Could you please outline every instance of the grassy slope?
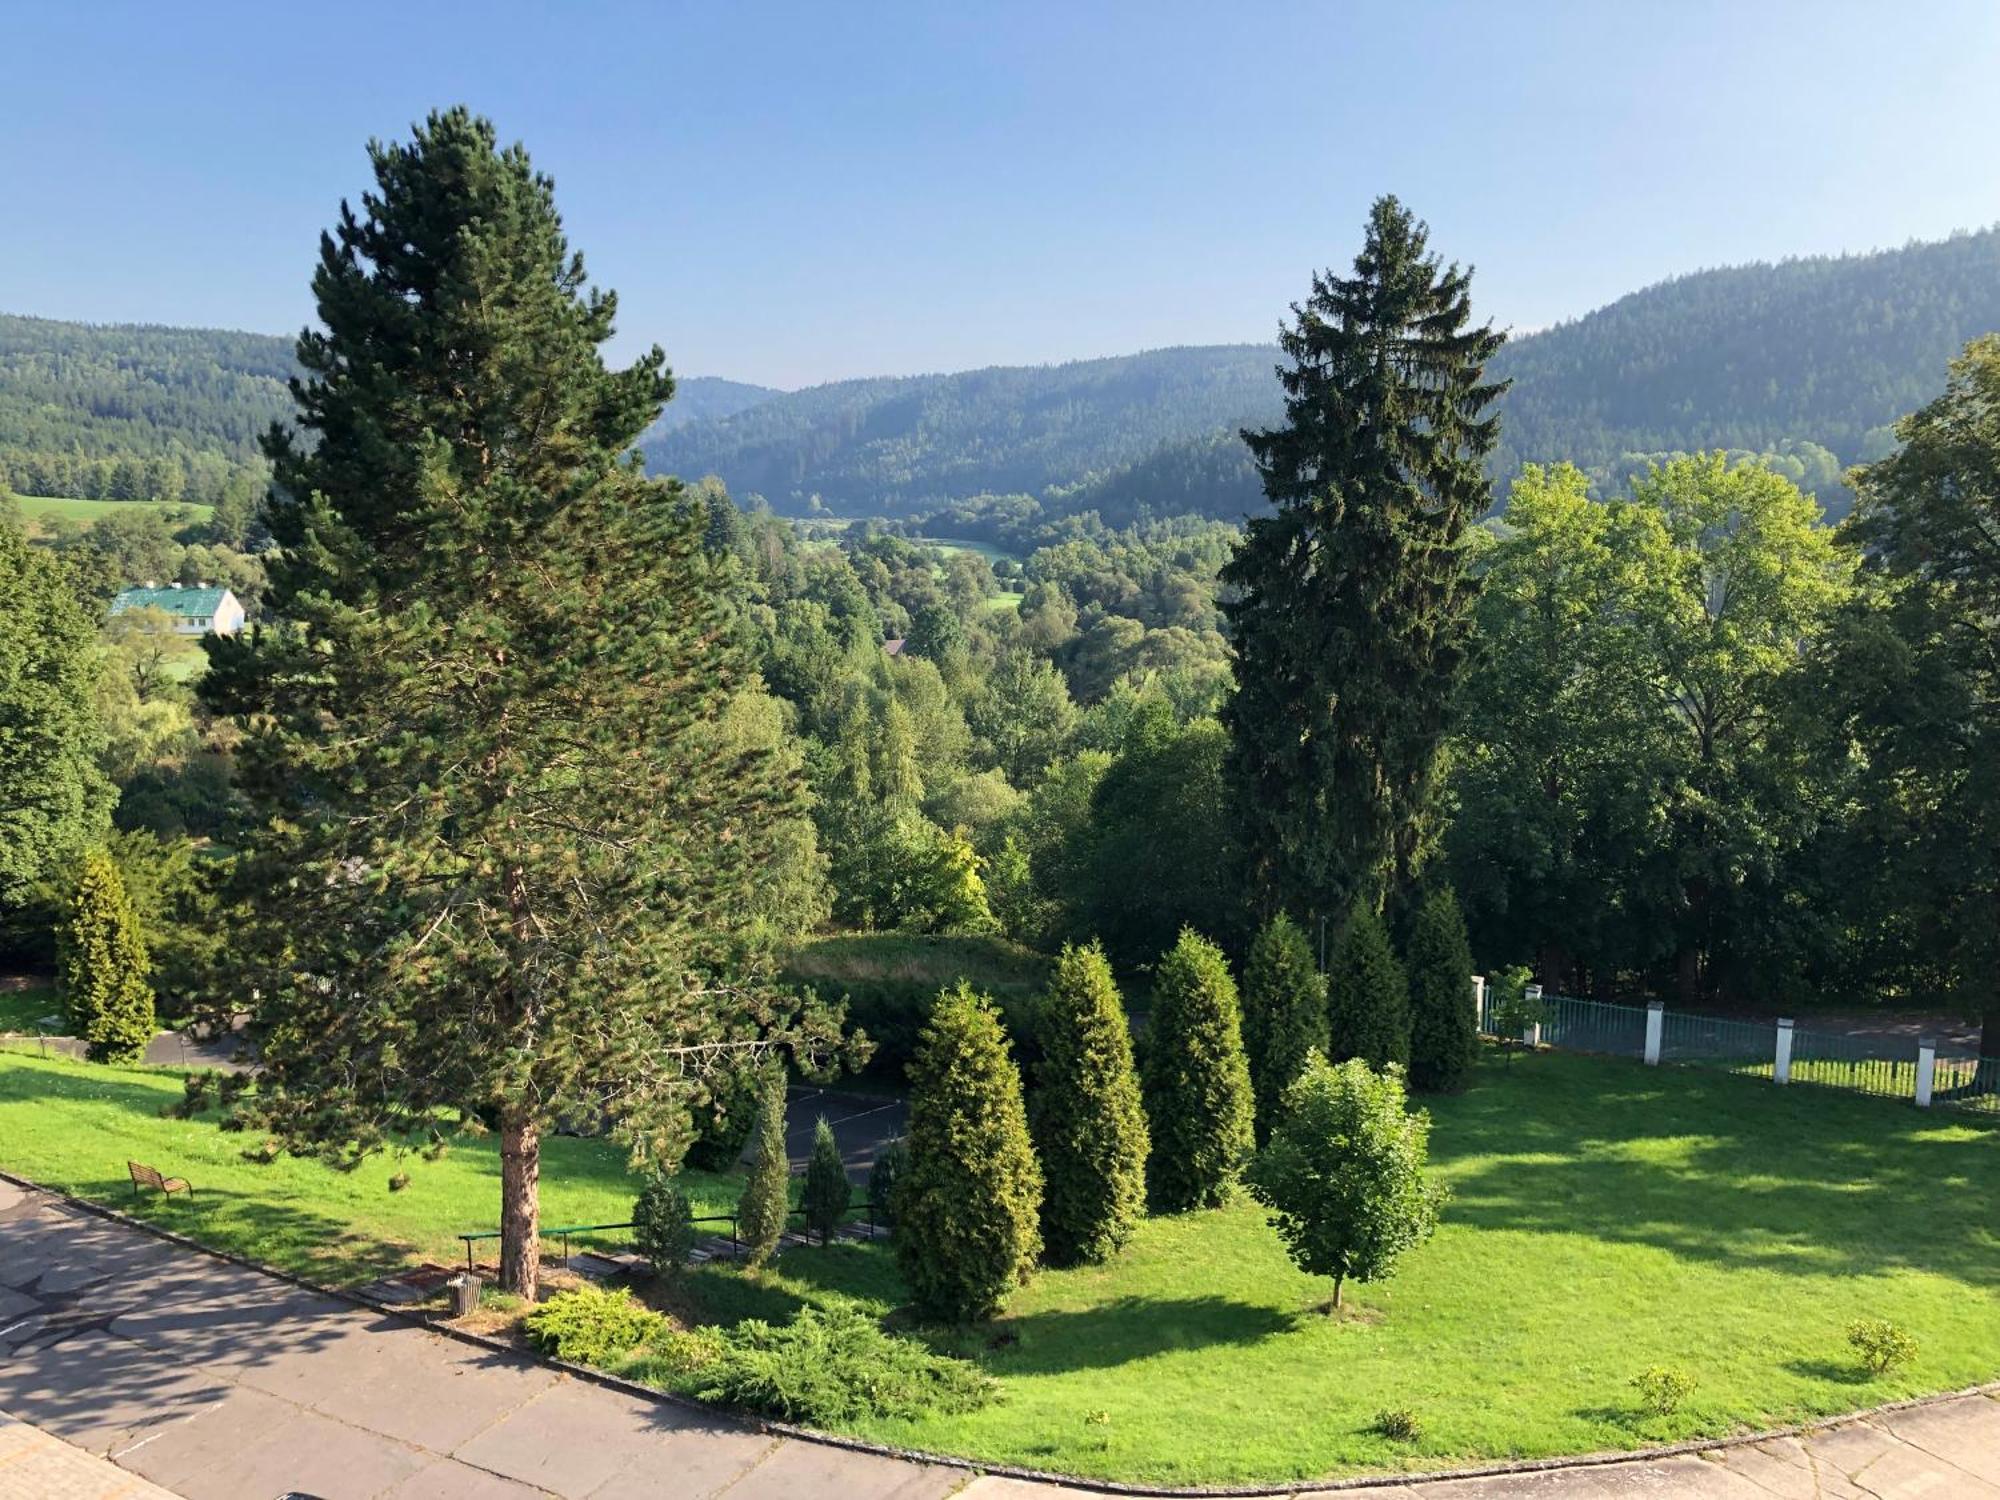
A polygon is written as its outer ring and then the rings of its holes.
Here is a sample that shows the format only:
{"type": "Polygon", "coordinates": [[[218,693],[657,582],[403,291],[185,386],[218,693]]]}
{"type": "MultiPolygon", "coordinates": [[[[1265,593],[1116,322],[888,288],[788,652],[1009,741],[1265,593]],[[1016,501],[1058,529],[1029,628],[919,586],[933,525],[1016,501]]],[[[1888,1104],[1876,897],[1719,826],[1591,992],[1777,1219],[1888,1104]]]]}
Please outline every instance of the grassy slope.
{"type": "MultiPolygon", "coordinates": [[[[146,1216],[223,1248],[332,1283],[354,1283],[416,1259],[451,1263],[464,1255],[457,1233],[497,1228],[499,1203],[498,1151],[493,1138],[456,1138],[443,1159],[376,1157],[350,1175],[292,1157],[257,1165],[242,1156],[260,1137],[218,1131],[213,1112],[197,1122],[160,1118],[158,1110],[181,1097],[180,1074],[165,1070],[113,1068],[0,1052],[0,1166],[37,1182],[146,1216]],[[199,1201],[133,1199],[125,1166],[129,1157],[192,1180],[199,1201]],[[386,1185],[396,1172],[409,1172],[411,1184],[397,1193],[386,1185]]],[[[627,1175],[623,1151],[605,1142],[556,1136],[543,1144],[542,1205],[544,1224],[620,1222],[629,1218],[637,1184],[627,1175]]],[[[739,1185],[730,1178],[688,1174],[697,1214],[723,1212],[733,1205],[739,1185]]]]}
{"type": "MultiPolygon", "coordinates": [[[[1546,1054],[1505,1067],[1489,1061],[1466,1096],[1434,1101],[1434,1158],[1456,1194],[1439,1235],[1388,1283],[1354,1289],[1362,1317],[1335,1323],[1314,1310],[1329,1288],[1296,1272],[1253,1205],[1149,1222],[1125,1256],[1107,1268],[1044,1274],[1015,1298],[1003,1323],[957,1344],[1004,1381],[1004,1402],[969,1416],[865,1424],[857,1431],[893,1442],[1087,1474],[1180,1482],[1296,1479],[1345,1472],[1621,1448],[1764,1426],[1994,1378],[2000,1357],[2000,1134],[1951,1115],[1700,1072],[1546,1054]],[[1916,1366],[1878,1382],[1859,1381],[1843,1329],[1857,1316],[1891,1316],[1923,1342],[1916,1366]],[[1674,1418],[1641,1417],[1628,1381],[1652,1363],[1686,1367],[1701,1385],[1674,1418]],[[1418,1444],[1396,1445],[1368,1430],[1380,1408],[1415,1408],[1427,1429],[1418,1444]]],[[[874,1247],[791,1251],[761,1289],[720,1272],[695,1277],[694,1291],[723,1315],[782,1314],[802,1300],[852,1294],[887,1310],[901,1298],[891,1255],[874,1247]]]]}
{"type": "Polygon", "coordinates": [[[206,521],[212,514],[213,506],[184,502],[126,501],[108,501],[23,495],[18,498],[24,516],[31,522],[54,518],[73,520],[88,526],[109,512],[135,509],[184,514],[191,520],[206,521]]]}
{"type": "Polygon", "coordinates": [[[33,1033],[42,1028],[42,1022],[53,1016],[62,1016],[62,1003],[53,986],[44,980],[23,978],[0,979],[0,1033],[14,1032],[33,1033]]]}

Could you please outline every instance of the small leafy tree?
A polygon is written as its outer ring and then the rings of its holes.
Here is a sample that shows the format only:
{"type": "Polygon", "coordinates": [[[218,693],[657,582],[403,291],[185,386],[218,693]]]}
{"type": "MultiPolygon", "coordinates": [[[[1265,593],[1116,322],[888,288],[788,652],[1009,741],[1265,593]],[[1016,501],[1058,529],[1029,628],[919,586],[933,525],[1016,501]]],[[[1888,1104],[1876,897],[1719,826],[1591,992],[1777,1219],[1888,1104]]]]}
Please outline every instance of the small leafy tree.
{"type": "Polygon", "coordinates": [[[1847,1341],[1855,1350],[1871,1375],[1879,1377],[1894,1369],[1914,1361],[1919,1351],[1918,1340],[1897,1324],[1888,1319],[1862,1319],[1852,1323],[1847,1331],[1847,1341]]]}
{"type": "MultiPolygon", "coordinates": [[[[1530,990],[1532,972],[1522,965],[1500,970],[1490,981],[1493,986],[1492,1022],[1501,1038],[1510,1043],[1524,1041],[1531,1028],[1548,1020],[1548,1008],[1539,996],[1530,990]]],[[[1511,1063],[1512,1051],[1511,1046],[1508,1055],[1511,1063]]]]}
{"type": "Polygon", "coordinates": [[[1253,1147],[1253,1094],[1242,1044],[1238,994],[1224,957],[1217,947],[1187,928],[1158,965],[1144,1072],[1145,1100],[1152,1143],[1148,1176],[1153,1206],[1170,1213],[1221,1205],[1253,1147]]]}
{"type": "Polygon", "coordinates": [[[1149,1137],[1123,1004],[1102,947],[1094,942],[1087,947],[1065,946],[1057,961],[1050,993],[1041,1011],[1040,1034],[1043,1056],[1030,1111],[1032,1132],[1045,1177],[1041,1224],[1047,1259],[1056,1266],[1104,1261],[1126,1244],[1144,1211],[1149,1137]]]}
{"type": "Polygon", "coordinates": [[[1409,1062],[1410,1018],[1405,975],[1393,952],[1385,928],[1371,905],[1356,905],[1340,937],[1329,973],[1329,1022],[1330,1056],[1335,1062],[1357,1057],[1376,1068],[1409,1062]]]}
{"type": "Polygon", "coordinates": [[[785,1078],[783,1072],[773,1068],[764,1080],[749,1175],[738,1204],[738,1235],[745,1248],[747,1265],[753,1269],[761,1267],[777,1249],[785,1229],[789,1207],[789,1167],[785,1138],[785,1078]]]}
{"type": "Polygon", "coordinates": [[[1426,1242],[1433,1233],[1448,1191],[1427,1176],[1429,1118],[1423,1111],[1408,1113],[1400,1069],[1374,1070],[1357,1058],[1333,1065],[1316,1054],[1286,1096],[1286,1112],[1246,1175],[1252,1194],[1271,1212],[1270,1219],[1301,1271],[1334,1279],[1333,1309],[1340,1308],[1346,1281],[1370,1282],[1389,1275],[1402,1253],[1426,1242]]]}
{"type": "Polygon", "coordinates": [[[633,1210],[634,1240],[638,1251],[646,1257],[656,1275],[673,1275],[685,1268],[695,1242],[691,1202],[675,1177],[656,1171],[648,1174],[633,1210]]]}
{"type": "Polygon", "coordinates": [[[143,933],[116,864],[100,849],[85,854],[82,869],[58,934],[58,978],[73,1033],[85,1040],[88,1058],[96,1062],[127,1061],[142,1055],[156,1032],[153,997],[149,983],[150,961],[143,933]]]}
{"type": "Polygon", "coordinates": [[[1285,1090],[1301,1071],[1311,1050],[1325,1048],[1328,1036],[1325,980],[1317,973],[1306,935],[1290,917],[1280,912],[1259,932],[1250,949],[1242,986],[1243,1040],[1255,1096],[1255,1130],[1259,1145],[1266,1141],[1280,1111],[1285,1090]]]}
{"type": "Polygon", "coordinates": [[[1664,1417],[1673,1415],[1698,1386],[1697,1378],[1691,1373],[1678,1367],[1652,1366],[1634,1376],[1630,1383],[1639,1394],[1640,1402],[1651,1414],[1664,1417]]]}
{"type": "Polygon", "coordinates": [[[1450,1093],[1464,1089],[1477,1053],[1477,1025],[1471,976],[1472,960],[1464,920],[1454,893],[1447,886],[1431,891],[1419,908],[1410,937],[1407,961],[1411,1026],[1410,1082],[1422,1091],[1450,1093]]]}
{"type": "Polygon", "coordinates": [[[822,1114],[817,1122],[803,1187],[802,1204],[808,1229],[819,1236],[822,1244],[829,1244],[851,1200],[851,1190],[835,1136],[829,1123],[822,1114]]]}
{"type": "Polygon", "coordinates": [[[995,1006],[964,982],[940,995],[910,1066],[909,1165],[895,1186],[897,1260],[920,1317],[965,1323],[997,1312],[1010,1289],[1028,1279],[1042,1248],[1038,1224],[1044,1182],[1029,1137],[1020,1081],[995,1006]]]}

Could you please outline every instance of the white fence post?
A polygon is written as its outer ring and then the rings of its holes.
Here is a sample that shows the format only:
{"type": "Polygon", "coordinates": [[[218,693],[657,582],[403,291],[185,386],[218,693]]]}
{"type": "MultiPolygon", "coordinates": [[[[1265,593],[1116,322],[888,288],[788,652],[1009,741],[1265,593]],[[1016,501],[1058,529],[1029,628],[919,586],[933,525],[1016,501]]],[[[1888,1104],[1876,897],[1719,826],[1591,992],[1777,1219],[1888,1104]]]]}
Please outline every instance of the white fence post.
{"type": "MultiPolygon", "coordinates": [[[[1541,1045],[1541,1025],[1539,1021],[1534,1021],[1525,1028],[1523,1040],[1530,1049],[1537,1048],[1541,1045]]],[[[1539,1002],[1543,994],[1543,987],[1539,984],[1530,984],[1525,987],[1525,997],[1531,1002],[1539,1002]]]]}
{"type": "Polygon", "coordinates": [[[1915,1090],[1915,1104],[1921,1108],[1929,1108],[1932,1104],[1934,1086],[1937,1044],[1934,1038],[1922,1036],[1919,1040],[1915,1090]]]}
{"type": "Polygon", "coordinates": [[[1473,1013],[1476,1032],[1482,1031],[1485,1012],[1486,989],[1487,981],[1483,975],[1471,975],[1471,981],[1473,996],[1473,1013]]]}
{"type": "Polygon", "coordinates": [[[1776,1044],[1774,1067],[1774,1081],[1781,1086],[1790,1082],[1794,1020],[1784,1017],[1777,1021],[1776,1044]]]}
{"type": "Polygon", "coordinates": [[[1661,1057],[1663,1032],[1664,1006],[1661,1001],[1651,1001],[1648,1005],[1644,1045],[1644,1062],[1648,1065],[1658,1065],[1661,1057]]]}

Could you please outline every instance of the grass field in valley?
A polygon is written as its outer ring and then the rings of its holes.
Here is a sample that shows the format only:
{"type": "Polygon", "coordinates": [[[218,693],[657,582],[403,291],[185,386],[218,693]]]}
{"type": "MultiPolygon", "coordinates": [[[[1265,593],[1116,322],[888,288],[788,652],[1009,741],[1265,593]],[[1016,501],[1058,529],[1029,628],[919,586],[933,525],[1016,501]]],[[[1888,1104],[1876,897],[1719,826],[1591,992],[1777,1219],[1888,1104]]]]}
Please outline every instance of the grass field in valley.
{"type": "MultiPolygon", "coordinates": [[[[464,1256],[457,1234],[497,1228],[500,1198],[497,1138],[457,1136],[441,1160],[381,1155],[346,1174],[314,1161],[281,1156],[266,1165],[244,1158],[263,1137],[219,1130],[215,1110],[193,1122],[161,1117],[158,1110],[182,1097],[181,1074],[170,1070],[101,1067],[14,1050],[0,1053],[0,1167],[49,1187],[118,1207],[231,1251],[332,1284],[355,1284],[414,1261],[452,1263],[464,1256]],[[198,1200],[133,1197],[126,1167],[128,1158],[192,1180],[198,1200]],[[401,1171],[411,1177],[407,1188],[391,1192],[388,1180],[401,1171]]],[[[628,1221],[637,1188],[622,1150],[607,1142],[558,1136],[543,1141],[542,1213],[545,1225],[628,1221]]],[[[741,1185],[731,1178],[689,1173],[686,1180],[698,1214],[724,1212],[733,1206],[741,1185]]]]}
{"type": "Polygon", "coordinates": [[[23,495],[17,497],[24,517],[32,524],[47,520],[70,520],[86,526],[112,512],[153,511],[161,513],[171,521],[178,516],[188,521],[206,521],[212,514],[213,506],[188,502],[130,501],[113,501],[23,495]]]}
{"type": "MultiPolygon", "coordinates": [[[[1105,1268],[1041,1273],[994,1326],[941,1344],[974,1358],[1003,1382],[1003,1401],[973,1415],[863,1424],[857,1433],[902,1445],[1098,1476],[1180,1483],[1277,1480],[1634,1447],[1775,1425],[1995,1378],[2000,1357],[2000,1133],[1958,1116],[1708,1073],[1548,1054],[1483,1064],[1466,1095],[1432,1101],[1434,1162],[1455,1193],[1437,1237],[1385,1284],[1350,1288],[1351,1316],[1336,1322],[1319,1312],[1329,1284],[1297,1273],[1253,1204],[1148,1222],[1126,1254],[1105,1268]],[[1843,1334],[1862,1316],[1894,1318],[1922,1342],[1916,1364],[1883,1380],[1863,1380],[1843,1334]],[[1700,1385],[1672,1418],[1643,1416],[1630,1379],[1651,1364],[1684,1367],[1700,1385]],[[1397,1444],[1370,1430],[1385,1407],[1413,1408],[1425,1424],[1421,1441],[1397,1444]]],[[[782,1316],[802,1302],[851,1295],[887,1313],[902,1299],[892,1255],[877,1246],[789,1251],[760,1288],[722,1271],[697,1274],[693,1291],[721,1317],[782,1316]]]]}

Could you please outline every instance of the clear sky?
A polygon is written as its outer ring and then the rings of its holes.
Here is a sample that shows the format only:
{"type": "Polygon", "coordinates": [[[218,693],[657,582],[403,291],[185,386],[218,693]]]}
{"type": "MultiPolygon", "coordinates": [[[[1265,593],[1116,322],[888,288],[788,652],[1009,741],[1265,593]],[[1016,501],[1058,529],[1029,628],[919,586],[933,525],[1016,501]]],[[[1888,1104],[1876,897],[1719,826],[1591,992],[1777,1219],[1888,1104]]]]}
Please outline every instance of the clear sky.
{"type": "Polygon", "coordinates": [[[845,376],[1056,360],[1173,344],[1267,339],[1314,267],[1348,262],[1369,200],[1393,190],[1431,222],[1436,247],[1476,266],[1475,302],[1505,326],[1539,327],[1676,272],[1745,260],[1882,247],[2000,220],[2000,3],[1950,0],[1397,4],[947,3],[461,4],[157,4],[0,0],[0,310],[100,321],[141,320],[292,332],[311,315],[306,287],[318,231],[367,180],[363,143],[454,101],[485,112],[557,179],[559,203],[596,279],[620,291],[622,351],[659,341],[677,370],[791,386],[845,376]]]}

